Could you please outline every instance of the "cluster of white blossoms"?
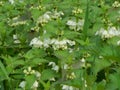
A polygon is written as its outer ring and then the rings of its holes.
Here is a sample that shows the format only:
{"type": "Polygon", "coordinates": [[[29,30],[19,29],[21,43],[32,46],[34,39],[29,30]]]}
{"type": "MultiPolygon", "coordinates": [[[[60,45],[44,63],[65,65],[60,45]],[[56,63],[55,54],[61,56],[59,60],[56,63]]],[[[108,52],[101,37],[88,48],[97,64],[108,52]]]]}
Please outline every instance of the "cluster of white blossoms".
{"type": "Polygon", "coordinates": [[[7,20],[9,26],[14,26],[23,25],[27,24],[27,21],[25,20],[20,20],[20,16],[17,16],[11,19],[8,18],[8,22],[7,20]]]}
{"type": "Polygon", "coordinates": [[[51,12],[49,11],[43,14],[43,15],[38,18],[37,23],[37,24],[41,24],[39,25],[43,26],[47,23],[49,23],[47,22],[51,20],[51,15],[50,17],[51,12]]]}
{"type": "Polygon", "coordinates": [[[120,2],[118,1],[116,1],[111,5],[116,8],[120,7],[120,2]]]}
{"type": "MultiPolygon", "coordinates": [[[[39,85],[38,81],[36,79],[31,87],[31,89],[36,90],[37,90],[37,89],[39,85]]],[[[24,90],[25,90],[25,89],[27,82],[25,81],[21,81],[19,85],[19,87],[23,89],[24,90]]]]}
{"type": "Polygon", "coordinates": [[[8,1],[12,4],[14,4],[15,1],[14,0],[10,0],[8,1]]]}
{"type": "Polygon", "coordinates": [[[13,35],[14,43],[17,44],[21,43],[19,39],[18,40],[18,35],[16,34],[13,35]]]}
{"type": "MultiPolygon", "coordinates": [[[[37,88],[39,84],[37,80],[39,80],[41,76],[41,74],[37,71],[31,69],[33,68],[29,67],[28,68],[23,70],[23,71],[25,75],[25,76],[33,74],[35,75],[36,79],[31,87],[31,89],[37,90],[35,89],[37,88]]],[[[25,81],[24,81],[21,81],[19,85],[19,87],[23,88],[24,90],[27,82],[25,81]]]]}
{"type": "Polygon", "coordinates": [[[77,22],[73,20],[68,20],[66,24],[68,25],[71,30],[73,30],[77,31],[82,30],[84,24],[84,20],[80,19],[79,18],[78,22],[77,22]]]}
{"type": "Polygon", "coordinates": [[[74,10],[72,10],[72,13],[75,15],[83,13],[83,10],[79,8],[74,8],[74,10]]]}
{"type": "MultiPolygon", "coordinates": [[[[14,4],[16,0],[7,0],[12,4],[14,4]]],[[[18,0],[19,2],[23,2],[23,0],[18,0]]]]}
{"type": "Polygon", "coordinates": [[[117,45],[120,46],[120,39],[118,42],[117,40],[117,45]]]}
{"type": "Polygon", "coordinates": [[[111,38],[115,36],[119,36],[120,34],[120,30],[115,27],[108,27],[108,29],[107,30],[103,28],[102,28],[94,34],[97,35],[101,36],[102,39],[107,39],[111,38]]]}
{"type": "Polygon", "coordinates": [[[59,71],[59,67],[58,64],[57,66],[55,62],[49,62],[48,66],[52,66],[52,70],[53,70],[57,72],[59,71]]]}
{"type": "Polygon", "coordinates": [[[29,45],[37,48],[46,48],[51,47],[55,50],[63,49],[62,50],[68,49],[68,45],[71,46],[75,45],[75,41],[73,41],[66,39],[61,40],[55,39],[51,39],[47,38],[49,39],[40,40],[40,37],[36,38],[38,37],[36,37],[32,39],[29,45]]]}
{"type": "Polygon", "coordinates": [[[47,22],[53,19],[57,19],[60,18],[60,20],[62,15],[63,17],[64,13],[61,11],[58,12],[57,10],[53,10],[55,11],[50,12],[52,11],[48,11],[38,18],[37,22],[38,26],[40,24],[42,26],[43,26],[47,23],[49,23],[47,22]]]}
{"type": "Polygon", "coordinates": [[[41,75],[38,71],[32,70],[31,66],[30,68],[29,66],[28,69],[24,69],[24,71],[22,72],[24,72],[26,76],[32,74],[34,74],[36,77],[37,78],[39,79],[41,75]]]}
{"type": "Polygon", "coordinates": [[[80,89],[72,86],[66,85],[62,85],[62,90],[78,90],[80,89]]]}
{"type": "Polygon", "coordinates": [[[75,79],[76,77],[75,73],[73,72],[67,75],[67,79],[75,79]]]}

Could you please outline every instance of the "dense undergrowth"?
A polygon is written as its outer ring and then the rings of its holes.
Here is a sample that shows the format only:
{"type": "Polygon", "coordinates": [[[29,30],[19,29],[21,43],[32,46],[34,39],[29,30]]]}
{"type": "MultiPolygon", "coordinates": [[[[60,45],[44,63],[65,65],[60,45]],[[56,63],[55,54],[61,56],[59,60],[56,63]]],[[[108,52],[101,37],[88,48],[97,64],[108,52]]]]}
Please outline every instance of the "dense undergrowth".
{"type": "Polygon", "coordinates": [[[120,90],[120,29],[120,5],[119,0],[72,0],[1,0],[0,3],[0,90],[120,90]]]}

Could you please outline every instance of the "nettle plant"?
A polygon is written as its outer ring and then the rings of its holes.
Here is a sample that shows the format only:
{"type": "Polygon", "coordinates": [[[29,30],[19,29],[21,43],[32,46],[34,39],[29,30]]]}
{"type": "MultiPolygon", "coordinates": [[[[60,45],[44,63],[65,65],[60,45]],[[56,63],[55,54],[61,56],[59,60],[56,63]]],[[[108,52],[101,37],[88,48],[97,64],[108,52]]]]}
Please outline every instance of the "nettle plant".
{"type": "Polygon", "coordinates": [[[120,4],[119,0],[57,0],[1,0],[0,3],[0,90],[120,90],[120,78],[119,80],[120,72],[120,36],[120,27],[119,29],[120,21],[120,4]]]}

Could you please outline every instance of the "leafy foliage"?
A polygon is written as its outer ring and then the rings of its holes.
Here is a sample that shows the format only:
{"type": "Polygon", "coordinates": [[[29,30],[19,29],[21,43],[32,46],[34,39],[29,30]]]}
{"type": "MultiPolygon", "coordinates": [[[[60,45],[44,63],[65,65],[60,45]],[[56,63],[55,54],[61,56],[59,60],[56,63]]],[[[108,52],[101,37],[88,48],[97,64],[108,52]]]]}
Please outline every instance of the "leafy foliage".
{"type": "Polygon", "coordinates": [[[120,33],[120,4],[119,0],[51,0],[1,0],[0,3],[0,65],[0,90],[120,90],[120,82],[119,78],[120,74],[120,33]]]}

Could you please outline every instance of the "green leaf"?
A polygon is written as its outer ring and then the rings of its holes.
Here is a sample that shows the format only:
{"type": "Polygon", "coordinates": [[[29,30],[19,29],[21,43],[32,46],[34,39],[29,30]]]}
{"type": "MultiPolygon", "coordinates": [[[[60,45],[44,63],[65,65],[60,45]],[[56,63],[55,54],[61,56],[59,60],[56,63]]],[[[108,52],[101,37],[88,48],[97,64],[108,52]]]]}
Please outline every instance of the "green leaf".
{"type": "Polygon", "coordinates": [[[116,73],[114,74],[110,74],[109,76],[109,80],[110,80],[107,85],[107,89],[105,90],[120,90],[120,74],[116,73]]]}
{"type": "Polygon", "coordinates": [[[36,9],[32,9],[32,11],[31,11],[33,19],[36,21],[39,17],[41,13],[40,10],[36,9]]]}
{"type": "Polygon", "coordinates": [[[34,66],[45,63],[48,63],[48,60],[41,58],[32,58],[34,59],[27,60],[26,65],[34,66]]]}
{"type": "Polygon", "coordinates": [[[25,77],[26,83],[26,87],[24,87],[28,90],[30,90],[32,86],[36,79],[34,75],[29,75],[25,77]]]}
{"type": "Polygon", "coordinates": [[[87,31],[89,27],[89,0],[87,0],[86,10],[85,15],[85,20],[83,28],[83,32],[85,36],[85,39],[88,33],[87,32],[89,31],[87,31]]]}
{"type": "Polygon", "coordinates": [[[56,72],[50,69],[46,69],[42,71],[44,72],[41,73],[41,79],[44,80],[49,80],[54,77],[56,77],[57,73],[56,75],[56,72]]]}
{"type": "Polygon", "coordinates": [[[101,60],[97,59],[99,60],[95,60],[93,68],[93,72],[95,75],[101,70],[111,65],[110,61],[103,59],[101,60]]]}
{"type": "Polygon", "coordinates": [[[9,77],[6,69],[2,62],[0,60],[0,63],[1,73],[2,71],[5,76],[7,80],[8,79],[9,81],[10,78],[9,77]]]}
{"type": "Polygon", "coordinates": [[[106,83],[103,79],[103,81],[97,84],[97,90],[105,90],[105,87],[106,83]]]}
{"type": "Polygon", "coordinates": [[[63,36],[70,39],[73,39],[79,36],[81,34],[79,32],[71,31],[68,30],[64,31],[64,32],[63,36]]]}
{"type": "Polygon", "coordinates": [[[30,50],[24,55],[25,58],[30,59],[38,57],[44,57],[46,54],[44,50],[42,49],[34,48],[30,50]]]}

